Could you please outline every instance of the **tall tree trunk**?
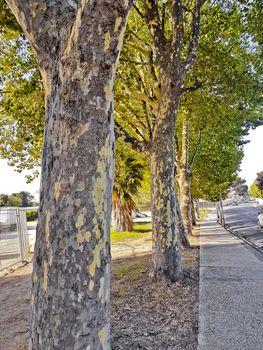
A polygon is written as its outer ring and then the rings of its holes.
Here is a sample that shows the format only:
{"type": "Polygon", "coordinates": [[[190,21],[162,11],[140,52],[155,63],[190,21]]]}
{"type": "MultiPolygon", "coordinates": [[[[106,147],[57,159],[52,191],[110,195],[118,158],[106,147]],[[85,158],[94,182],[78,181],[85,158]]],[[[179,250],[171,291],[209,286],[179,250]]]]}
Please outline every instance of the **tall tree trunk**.
{"type": "Polygon", "coordinates": [[[197,223],[196,210],[194,201],[191,197],[191,208],[192,224],[194,226],[196,226],[197,223]]]}
{"type": "Polygon", "coordinates": [[[178,167],[179,182],[180,194],[180,206],[184,225],[188,235],[192,235],[192,223],[191,204],[191,200],[190,183],[191,175],[189,172],[189,129],[188,122],[184,120],[182,131],[182,152],[180,161],[180,165],[178,167]]]}
{"type": "Polygon", "coordinates": [[[180,205],[178,200],[176,197],[176,211],[178,226],[179,236],[181,243],[184,248],[189,249],[190,247],[190,245],[184,225],[180,208],[180,205]]]}
{"type": "Polygon", "coordinates": [[[123,202],[120,197],[118,193],[114,191],[112,198],[112,208],[111,221],[113,228],[114,226],[115,231],[120,232],[131,231],[133,230],[132,209],[132,205],[128,202],[123,202]]]}
{"type": "Polygon", "coordinates": [[[193,199],[195,211],[195,216],[197,220],[200,219],[199,203],[199,202],[198,198],[197,200],[196,198],[194,201],[193,199]]]}
{"type": "Polygon", "coordinates": [[[113,156],[114,144],[113,121],[113,87],[117,62],[122,41],[128,10],[128,2],[119,0],[91,2],[85,0],[80,3],[69,1],[55,3],[41,0],[30,3],[25,1],[7,0],[32,45],[39,63],[45,87],[46,103],[46,116],[41,178],[40,207],[34,258],[30,340],[29,349],[37,350],[58,349],[109,349],[109,286],[110,254],[109,233],[111,206],[111,196],[113,177],[113,156]]]}
{"type": "Polygon", "coordinates": [[[174,133],[177,111],[181,94],[186,91],[184,84],[186,75],[192,71],[196,61],[198,49],[200,26],[200,11],[205,0],[195,0],[192,14],[192,27],[188,49],[184,50],[187,40],[184,36],[184,14],[182,1],[172,1],[167,4],[166,16],[170,12],[171,38],[167,37],[164,23],[166,19],[163,10],[156,1],[144,0],[145,16],[150,33],[152,37],[155,50],[154,64],[160,80],[158,96],[158,107],[155,113],[156,117],[150,141],[151,183],[154,249],[153,250],[153,264],[152,275],[156,278],[164,273],[172,282],[182,277],[182,269],[178,244],[178,229],[176,221],[176,212],[174,177],[174,133]],[[185,53],[187,57],[184,61],[185,53]]]}
{"type": "Polygon", "coordinates": [[[190,186],[188,177],[183,174],[181,178],[181,185],[180,200],[180,204],[183,221],[186,230],[188,235],[192,235],[192,212],[191,203],[190,186]]]}
{"type": "Polygon", "coordinates": [[[176,217],[176,197],[174,181],[174,125],[175,121],[174,114],[176,113],[178,104],[174,105],[170,103],[169,94],[169,88],[167,88],[168,94],[163,96],[163,104],[160,109],[160,119],[156,126],[150,150],[151,193],[153,246],[153,263],[151,275],[156,279],[163,275],[173,282],[182,278],[182,266],[178,243],[178,229],[176,217]]]}

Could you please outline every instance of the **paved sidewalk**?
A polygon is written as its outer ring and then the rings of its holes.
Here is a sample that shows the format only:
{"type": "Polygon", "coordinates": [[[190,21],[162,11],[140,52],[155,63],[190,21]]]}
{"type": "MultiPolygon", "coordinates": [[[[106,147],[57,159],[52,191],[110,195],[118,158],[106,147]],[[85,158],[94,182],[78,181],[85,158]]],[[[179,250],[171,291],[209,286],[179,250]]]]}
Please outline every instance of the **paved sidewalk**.
{"type": "Polygon", "coordinates": [[[216,223],[216,216],[213,212],[201,225],[200,279],[200,290],[199,343],[198,350],[263,350],[263,255],[252,248],[247,248],[247,245],[224,229],[216,223]]]}

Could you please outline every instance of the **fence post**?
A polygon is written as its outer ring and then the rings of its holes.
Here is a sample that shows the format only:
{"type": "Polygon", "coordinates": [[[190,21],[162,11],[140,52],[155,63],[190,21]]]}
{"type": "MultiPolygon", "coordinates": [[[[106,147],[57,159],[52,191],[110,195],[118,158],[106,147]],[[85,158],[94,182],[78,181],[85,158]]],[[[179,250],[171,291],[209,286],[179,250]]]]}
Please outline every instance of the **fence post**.
{"type": "Polygon", "coordinates": [[[23,246],[21,228],[19,210],[20,209],[16,208],[17,227],[18,237],[19,243],[20,259],[22,263],[24,259],[23,258],[23,246]]]}

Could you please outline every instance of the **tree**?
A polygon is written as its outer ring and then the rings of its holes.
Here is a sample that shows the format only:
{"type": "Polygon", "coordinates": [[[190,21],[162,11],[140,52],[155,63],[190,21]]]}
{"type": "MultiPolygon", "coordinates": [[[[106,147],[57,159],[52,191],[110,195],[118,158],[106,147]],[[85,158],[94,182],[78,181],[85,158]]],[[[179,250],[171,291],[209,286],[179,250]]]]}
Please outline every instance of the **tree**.
{"type": "Polygon", "coordinates": [[[246,180],[242,179],[239,177],[237,177],[235,181],[231,186],[231,190],[233,191],[234,195],[241,197],[246,197],[248,194],[248,186],[246,184],[246,180]]]}
{"type": "Polygon", "coordinates": [[[160,83],[160,95],[157,108],[158,114],[150,145],[150,165],[152,181],[152,214],[154,243],[152,275],[157,278],[164,273],[172,282],[182,278],[182,269],[178,247],[176,216],[176,196],[174,182],[174,133],[177,113],[187,74],[191,72],[196,62],[199,40],[201,8],[205,1],[199,0],[193,2],[193,7],[190,18],[186,15],[186,11],[181,1],[173,2],[161,11],[157,1],[145,1],[144,6],[147,25],[152,36],[155,55],[155,67],[160,83]],[[191,30],[187,33],[185,29],[184,17],[191,30]],[[165,24],[169,22],[173,25],[167,30],[165,24]]]}
{"type": "Polygon", "coordinates": [[[34,196],[30,194],[31,193],[25,191],[21,191],[18,195],[20,196],[21,200],[21,206],[24,207],[30,207],[34,205],[34,196]]]}
{"type": "Polygon", "coordinates": [[[183,222],[186,229],[188,235],[192,235],[192,225],[195,221],[194,210],[194,204],[191,195],[192,167],[193,168],[201,141],[201,131],[200,131],[197,143],[195,149],[193,153],[192,159],[189,159],[190,155],[189,154],[189,122],[184,119],[182,128],[181,147],[181,154],[180,156],[177,134],[175,140],[175,151],[176,177],[178,185],[179,191],[179,197],[183,222]]]}
{"type": "Polygon", "coordinates": [[[132,231],[133,227],[132,214],[132,210],[135,209],[135,204],[133,196],[137,194],[143,180],[143,176],[145,171],[145,162],[142,158],[142,156],[122,143],[117,141],[116,146],[115,175],[112,198],[112,225],[116,231],[132,231]]]}
{"type": "MultiPolygon", "coordinates": [[[[33,176],[39,172],[35,169],[40,165],[40,160],[43,137],[44,121],[44,93],[39,71],[28,42],[22,35],[17,23],[8,10],[5,6],[0,13],[2,30],[0,33],[0,81],[1,85],[0,98],[0,123],[1,127],[0,138],[0,157],[8,160],[10,165],[14,166],[16,170],[20,172],[26,168],[34,171],[33,176]],[[7,26],[4,16],[5,14],[9,18],[7,26]]],[[[0,8],[1,10],[4,1],[0,1],[0,8]]]]}
{"type": "Polygon", "coordinates": [[[252,36],[246,37],[243,33],[247,33],[246,22],[242,5],[232,3],[225,7],[215,4],[209,7],[204,8],[201,22],[202,32],[200,38],[200,47],[196,65],[189,79],[196,83],[196,88],[182,96],[177,120],[175,150],[175,155],[178,186],[180,190],[180,198],[181,210],[188,233],[192,232],[192,223],[195,219],[193,212],[194,205],[191,187],[193,176],[199,176],[203,173],[204,177],[199,183],[198,192],[200,196],[207,195],[200,190],[207,185],[207,190],[214,189],[221,182],[219,178],[221,173],[224,179],[225,169],[219,170],[215,178],[217,182],[214,184],[206,181],[210,176],[209,171],[213,173],[217,166],[224,163],[229,165],[232,172],[228,181],[221,181],[229,186],[240,162],[233,168],[233,163],[219,160],[217,165],[213,163],[216,159],[211,152],[219,153],[228,140],[236,152],[240,154],[243,143],[243,137],[251,127],[262,124],[262,114],[259,113],[260,105],[262,70],[259,63],[260,51],[256,49],[251,50],[252,36]],[[228,138],[223,137],[223,144],[218,143],[219,139],[214,139],[215,134],[211,131],[214,127],[221,133],[220,129],[227,130],[228,138]],[[200,155],[200,148],[202,148],[202,158],[205,151],[207,154],[205,160],[195,165],[200,155]],[[198,175],[195,167],[202,167],[198,175]],[[205,166],[212,160],[211,167],[205,166]],[[213,142],[217,144],[218,150],[213,146],[213,142]],[[206,149],[201,147],[204,141],[206,149]],[[245,37],[240,41],[241,36],[245,37]]]}
{"type": "Polygon", "coordinates": [[[34,260],[30,348],[35,349],[62,348],[95,349],[109,349],[109,233],[112,183],[113,177],[113,87],[116,68],[128,12],[130,5],[128,1],[114,0],[92,3],[88,1],[54,3],[43,0],[30,4],[26,1],[8,0],[8,3],[31,44],[40,69],[45,91],[46,115],[41,177],[40,210],[34,260]]]}
{"type": "Polygon", "coordinates": [[[260,190],[261,194],[261,198],[263,195],[263,171],[262,171],[258,173],[257,172],[257,177],[255,181],[257,188],[260,190]]]}
{"type": "Polygon", "coordinates": [[[0,194],[0,207],[8,206],[8,195],[4,194],[0,194]]]}
{"type": "Polygon", "coordinates": [[[22,191],[19,193],[14,193],[10,195],[1,194],[0,197],[0,206],[23,207],[29,207],[34,205],[34,201],[33,203],[34,197],[28,192],[22,191]]]}
{"type": "Polygon", "coordinates": [[[15,207],[21,207],[22,205],[22,200],[20,196],[18,196],[20,195],[15,193],[8,196],[8,201],[6,206],[15,207]]]}
{"type": "Polygon", "coordinates": [[[132,143],[137,149],[143,149],[148,155],[150,162],[151,186],[151,197],[153,232],[153,263],[151,275],[156,279],[164,275],[172,282],[182,278],[183,274],[178,244],[178,230],[176,216],[176,199],[174,181],[174,131],[176,118],[180,97],[185,90],[186,75],[193,69],[197,55],[200,24],[200,11],[204,1],[192,1],[190,10],[185,8],[180,1],[170,2],[162,6],[162,1],[144,1],[138,2],[132,15],[135,20],[129,24],[127,36],[122,58],[123,64],[119,71],[120,84],[117,88],[116,112],[117,127],[122,130],[125,140],[132,143]],[[132,96],[124,108],[123,99],[117,97],[125,95],[132,96]],[[126,107],[130,111],[126,114],[129,119],[123,120],[121,111],[126,107]],[[121,74],[123,70],[127,74],[121,74]],[[132,62],[132,66],[127,65],[132,62]]]}
{"type": "Polygon", "coordinates": [[[256,182],[252,182],[254,183],[250,186],[250,195],[256,198],[263,198],[263,194],[262,192],[257,186],[256,182]]]}
{"type": "MultiPolygon", "coordinates": [[[[220,108],[216,108],[218,125],[223,128],[232,112],[230,106],[240,110],[240,114],[236,113],[234,118],[239,119],[243,109],[251,108],[256,99],[251,102],[251,97],[259,86],[258,81],[251,79],[252,73],[255,69],[256,58],[252,58],[248,43],[250,39],[243,38],[245,20],[242,15],[242,6],[237,2],[228,2],[222,7],[217,2],[203,7],[201,21],[202,33],[200,37],[199,58],[196,64],[183,79],[180,93],[182,110],[186,110],[192,120],[195,116],[195,109],[198,108],[198,121],[190,124],[195,126],[193,149],[191,139],[189,140],[190,148],[189,156],[192,161],[197,141],[196,137],[202,128],[202,123],[213,125],[213,118],[215,114],[212,110],[218,102],[220,108]],[[191,94],[200,91],[197,99],[191,94]],[[223,110],[225,119],[220,118],[223,110]],[[207,98],[209,103],[204,102],[207,98]]],[[[174,65],[169,66],[169,59],[165,62],[165,48],[158,49],[151,34],[151,29],[157,23],[161,24],[157,27],[159,45],[162,39],[168,39],[166,43],[169,48],[173,50],[169,40],[173,37],[174,33],[169,23],[174,23],[168,6],[161,12],[161,6],[157,0],[154,4],[160,5],[154,8],[151,2],[151,10],[158,18],[153,16],[149,32],[144,28],[146,10],[139,1],[132,15],[133,19],[129,24],[118,76],[116,110],[117,127],[121,129],[126,140],[132,143],[135,148],[145,150],[151,160],[151,154],[155,140],[153,136],[161,130],[158,123],[161,119],[159,107],[163,97],[162,88],[166,85],[160,80],[165,76],[165,72],[161,71],[157,51],[162,52],[161,56],[166,65],[166,71],[174,65]],[[130,100],[124,104],[125,97],[130,100]]],[[[191,36],[191,23],[193,11],[193,3],[183,7],[182,13],[185,31],[180,58],[182,61],[187,57],[189,40],[191,36]]],[[[236,143],[241,141],[239,137],[243,120],[236,123],[234,129],[238,129],[239,135],[235,130],[236,143]]],[[[233,171],[225,184],[229,185],[233,178],[233,171]]],[[[176,130],[181,130],[181,126],[176,126],[176,130]]],[[[257,51],[252,50],[256,53],[255,57],[259,57],[257,51]]],[[[188,169],[194,167],[190,163],[188,169]]],[[[151,174],[153,184],[154,174],[151,174]]],[[[179,80],[171,75],[175,81],[179,80]]],[[[162,135],[159,140],[164,139],[162,135]]],[[[157,207],[153,202],[152,206],[157,207]]],[[[155,208],[153,212],[159,210],[155,208]]],[[[168,221],[164,219],[164,224],[168,221]]]]}

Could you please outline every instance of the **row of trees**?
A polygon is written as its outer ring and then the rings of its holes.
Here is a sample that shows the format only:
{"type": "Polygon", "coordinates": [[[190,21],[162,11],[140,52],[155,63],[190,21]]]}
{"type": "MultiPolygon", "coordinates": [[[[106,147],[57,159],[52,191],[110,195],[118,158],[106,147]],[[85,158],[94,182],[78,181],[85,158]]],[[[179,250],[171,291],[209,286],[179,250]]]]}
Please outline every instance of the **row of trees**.
{"type": "Polygon", "coordinates": [[[32,207],[37,205],[37,203],[34,198],[34,196],[30,194],[31,193],[24,191],[22,191],[18,193],[14,193],[10,195],[2,194],[0,194],[0,207],[32,207]]]}
{"type": "Polygon", "coordinates": [[[137,1],[130,13],[118,70],[116,68],[128,15],[133,1],[75,2],[52,3],[43,0],[30,5],[25,1],[8,1],[28,40],[10,14],[4,2],[0,2],[2,28],[1,86],[1,124],[2,128],[0,153],[20,170],[27,167],[34,169],[39,162],[42,139],[44,133],[40,203],[40,212],[34,262],[31,328],[31,348],[38,349],[58,347],[109,349],[109,233],[111,201],[113,197],[113,220],[117,227],[121,218],[129,216],[134,205],[132,197],[141,181],[144,169],[149,164],[154,249],[152,275],[156,280],[164,275],[172,282],[183,277],[178,238],[178,224],[183,222],[180,232],[182,240],[187,245],[183,227],[191,235],[193,201],[198,198],[217,200],[220,192],[224,193],[232,182],[242,157],[242,139],[250,127],[260,124],[260,105],[262,68],[261,53],[262,9],[259,2],[219,1],[207,3],[203,0],[183,1],[137,1]],[[117,76],[115,87],[115,134],[118,138],[115,183],[112,197],[114,140],[113,131],[113,91],[115,72],[117,76]],[[36,58],[36,62],[31,53],[29,41],[36,58]],[[44,128],[44,94],[46,113],[44,128]],[[179,198],[181,212],[179,208],[176,191],[179,198]]]}

